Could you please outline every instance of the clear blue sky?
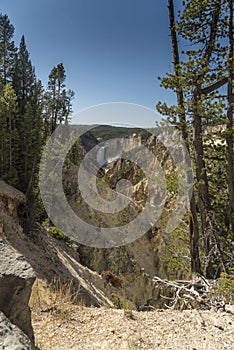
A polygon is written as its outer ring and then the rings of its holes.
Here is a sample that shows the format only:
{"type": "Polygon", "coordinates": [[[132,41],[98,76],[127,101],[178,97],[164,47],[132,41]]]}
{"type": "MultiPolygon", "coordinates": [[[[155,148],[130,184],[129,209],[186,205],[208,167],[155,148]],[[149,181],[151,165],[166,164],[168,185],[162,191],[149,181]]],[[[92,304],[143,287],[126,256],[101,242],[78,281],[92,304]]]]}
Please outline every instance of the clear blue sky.
{"type": "MultiPolygon", "coordinates": [[[[74,115],[80,110],[96,104],[121,101],[139,104],[155,110],[155,105],[159,100],[173,103],[175,98],[170,92],[160,88],[157,76],[163,75],[172,69],[170,40],[168,26],[167,0],[28,0],[2,0],[0,12],[7,14],[15,28],[15,44],[19,46],[20,36],[24,34],[32,62],[36,69],[36,74],[46,87],[49,73],[52,67],[63,61],[67,76],[66,86],[75,91],[75,99],[73,103],[74,115]]],[[[154,120],[144,120],[144,126],[154,126],[154,120]]],[[[89,121],[79,120],[83,123],[89,123],[89,121]]]]}

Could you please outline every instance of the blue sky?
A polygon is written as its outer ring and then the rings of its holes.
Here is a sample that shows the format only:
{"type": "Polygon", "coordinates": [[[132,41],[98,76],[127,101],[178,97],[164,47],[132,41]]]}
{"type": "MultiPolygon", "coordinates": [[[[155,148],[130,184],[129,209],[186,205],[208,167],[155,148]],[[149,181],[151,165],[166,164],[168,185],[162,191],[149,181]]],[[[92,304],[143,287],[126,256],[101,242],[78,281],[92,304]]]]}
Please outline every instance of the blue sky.
{"type": "MultiPolygon", "coordinates": [[[[172,69],[170,40],[168,25],[167,0],[27,0],[1,0],[1,12],[8,15],[15,28],[15,44],[19,46],[20,36],[24,34],[32,62],[36,69],[37,76],[46,87],[49,74],[52,68],[59,63],[63,62],[67,75],[66,86],[75,91],[75,98],[73,102],[73,116],[80,110],[98,104],[112,102],[125,102],[139,104],[155,110],[155,105],[159,100],[172,103],[176,100],[173,94],[161,88],[157,77],[163,75],[172,69]]],[[[146,120],[138,116],[134,125],[149,126],[154,126],[154,119],[146,120]]],[[[83,123],[93,122],[92,120],[74,120],[83,123]]],[[[103,122],[97,119],[97,123],[103,122]]]]}

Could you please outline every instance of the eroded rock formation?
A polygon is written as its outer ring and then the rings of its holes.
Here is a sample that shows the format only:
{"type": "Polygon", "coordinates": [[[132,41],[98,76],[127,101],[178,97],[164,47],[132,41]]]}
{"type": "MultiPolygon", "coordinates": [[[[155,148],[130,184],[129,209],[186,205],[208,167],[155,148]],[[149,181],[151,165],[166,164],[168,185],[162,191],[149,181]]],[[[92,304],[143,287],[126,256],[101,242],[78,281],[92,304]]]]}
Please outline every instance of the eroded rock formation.
{"type": "Polygon", "coordinates": [[[26,262],[24,257],[16,252],[8,246],[0,239],[0,309],[9,319],[12,323],[16,325],[34,342],[33,330],[31,323],[31,312],[28,304],[32,288],[35,278],[34,272],[30,265],[26,262]]]}
{"type": "MultiPolygon", "coordinates": [[[[128,180],[132,185],[132,194],[128,192],[128,188],[123,189],[126,196],[134,200],[127,206],[126,210],[122,210],[116,214],[105,213],[100,206],[98,211],[88,205],[79,190],[77,179],[79,168],[76,164],[69,163],[69,165],[64,172],[64,188],[67,189],[67,198],[74,212],[86,222],[97,227],[115,227],[125,225],[133,219],[143,210],[146,199],[149,191],[153,192],[151,197],[150,204],[154,207],[158,205],[157,201],[163,196],[161,188],[155,184],[154,188],[149,188],[147,179],[143,172],[138,165],[133,162],[121,158],[120,144],[124,145],[124,149],[131,155],[131,152],[138,154],[135,149],[147,147],[154,156],[148,166],[154,176],[157,177],[157,173],[159,166],[165,171],[165,175],[173,170],[173,163],[169,153],[165,149],[163,145],[157,141],[155,136],[151,135],[143,136],[135,133],[125,138],[117,139],[114,144],[112,140],[111,155],[109,153],[109,158],[114,160],[111,164],[107,165],[102,176],[97,176],[97,181],[98,195],[111,202],[115,197],[116,184],[122,179],[128,180]],[[118,157],[114,157],[115,153],[118,157]]],[[[162,259],[168,239],[164,234],[166,225],[175,201],[175,194],[167,192],[165,203],[160,218],[151,224],[152,228],[145,234],[136,240],[129,244],[114,248],[103,249],[90,247],[86,245],[77,245],[81,263],[91,269],[96,271],[100,274],[104,271],[110,271],[115,274],[124,277],[124,283],[123,287],[127,298],[132,301],[135,306],[139,305],[152,296],[152,278],[156,275],[162,278],[169,278],[171,277],[167,272],[165,261],[162,259]]],[[[87,175],[87,183],[90,181],[87,175]]],[[[108,157],[108,146],[106,152],[108,157]]],[[[100,138],[99,142],[103,142],[100,138]]]]}
{"type": "Polygon", "coordinates": [[[33,350],[34,348],[30,340],[22,330],[14,324],[1,312],[0,313],[0,347],[1,349],[12,350],[33,350]]]}
{"type": "MultiPolygon", "coordinates": [[[[86,306],[112,306],[112,303],[105,294],[105,286],[101,276],[85,267],[80,262],[79,255],[63,241],[59,241],[53,238],[49,232],[39,224],[35,224],[29,225],[28,210],[25,196],[19,191],[8,185],[4,182],[0,180],[0,238],[10,246],[13,250],[17,251],[25,257],[26,261],[30,263],[38,278],[44,280],[50,284],[54,282],[61,284],[64,282],[69,283],[73,288],[74,292],[77,296],[77,301],[81,300],[86,306]]],[[[3,269],[11,269],[14,264],[13,260],[9,259],[3,266],[4,258],[2,264],[3,269]]],[[[18,258],[19,262],[24,263],[18,258]]],[[[9,257],[12,255],[7,253],[9,257]]]]}

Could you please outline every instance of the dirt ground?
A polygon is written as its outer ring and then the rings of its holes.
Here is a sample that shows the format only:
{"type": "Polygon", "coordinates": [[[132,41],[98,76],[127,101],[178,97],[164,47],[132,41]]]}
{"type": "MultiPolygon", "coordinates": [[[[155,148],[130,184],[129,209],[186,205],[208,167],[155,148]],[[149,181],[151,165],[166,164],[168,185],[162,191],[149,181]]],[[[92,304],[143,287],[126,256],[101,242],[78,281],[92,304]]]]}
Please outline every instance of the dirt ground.
{"type": "Polygon", "coordinates": [[[97,349],[106,350],[143,349],[150,350],[156,349],[191,350],[211,350],[234,349],[234,307],[227,306],[228,312],[214,310],[210,311],[188,310],[184,311],[166,310],[158,310],[143,312],[132,311],[101,308],[88,308],[81,306],[75,306],[71,304],[66,304],[50,309],[32,310],[32,320],[37,346],[42,350],[69,350],[73,349],[82,350],[95,350],[97,349]]]}

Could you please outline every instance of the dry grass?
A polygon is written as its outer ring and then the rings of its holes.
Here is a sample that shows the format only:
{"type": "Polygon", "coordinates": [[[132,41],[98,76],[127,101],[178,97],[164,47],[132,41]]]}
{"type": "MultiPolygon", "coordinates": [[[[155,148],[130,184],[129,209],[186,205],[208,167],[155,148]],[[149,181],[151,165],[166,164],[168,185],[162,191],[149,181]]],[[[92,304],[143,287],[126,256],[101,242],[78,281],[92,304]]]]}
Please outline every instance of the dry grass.
{"type": "Polygon", "coordinates": [[[74,303],[82,306],[83,304],[82,299],[77,303],[78,298],[79,294],[79,289],[74,292],[74,289],[72,285],[72,281],[67,280],[62,282],[57,278],[49,285],[44,281],[37,279],[36,280],[33,286],[31,295],[29,305],[34,312],[43,312],[60,313],[63,318],[66,313],[69,306],[74,303]]]}

